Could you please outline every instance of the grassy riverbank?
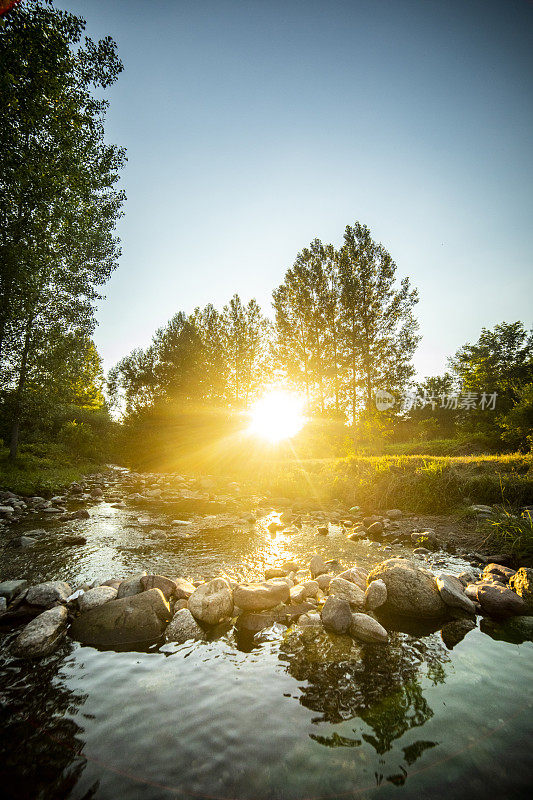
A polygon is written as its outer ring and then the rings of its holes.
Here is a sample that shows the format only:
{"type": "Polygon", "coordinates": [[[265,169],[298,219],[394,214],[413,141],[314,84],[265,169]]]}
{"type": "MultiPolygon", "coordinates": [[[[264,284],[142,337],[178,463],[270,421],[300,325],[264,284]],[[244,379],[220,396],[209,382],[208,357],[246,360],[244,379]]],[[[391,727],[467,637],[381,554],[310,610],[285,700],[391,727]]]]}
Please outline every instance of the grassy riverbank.
{"type": "Polygon", "coordinates": [[[20,454],[14,462],[8,461],[6,448],[0,448],[0,489],[7,490],[25,496],[38,495],[47,497],[59,493],[72,482],[78,480],[87,473],[98,471],[101,465],[96,462],[81,458],[76,458],[59,446],[47,445],[45,449],[40,449],[34,446],[22,448],[20,454]]]}
{"type": "Polygon", "coordinates": [[[459,510],[474,503],[499,504],[518,506],[533,504],[533,459],[531,455],[512,454],[501,456],[488,455],[447,457],[443,456],[363,456],[344,459],[271,462],[264,463],[253,480],[261,488],[288,497],[311,496],[323,501],[335,497],[350,505],[357,505],[366,510],[384,509],[394,507],[417,513],[444,513],[459,510]]]}

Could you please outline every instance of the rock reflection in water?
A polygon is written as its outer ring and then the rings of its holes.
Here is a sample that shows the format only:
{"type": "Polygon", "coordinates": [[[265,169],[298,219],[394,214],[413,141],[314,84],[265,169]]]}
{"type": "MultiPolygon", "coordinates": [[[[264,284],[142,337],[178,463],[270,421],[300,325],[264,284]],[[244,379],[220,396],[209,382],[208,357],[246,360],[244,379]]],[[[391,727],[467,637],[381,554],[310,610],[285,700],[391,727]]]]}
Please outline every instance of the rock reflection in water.
{"type": "MultiPolygon", "coordinates": [[[[432,635],[419,639],[402,632],[392,633],[388,646],[355,644],[349,637],[335,636],[314,628],[308,628],[290,634],[281,645],[279,657],[286,665],[287,670],[300,684],[300,704],[319,714],[311,720],[316,724],[327,722],[335,724],[354,719],[362,719],[361,733],[351,738],[335,732],[326,736],[311,733],[311,738],[320,744],[329,747],[359,747],[363,741],[371,745],[380,756],[391,750],[395,741],[401,738],[409,729],[421,727],[434,715],[424,696],[422,678],[427,678],[434,684],[445,682],[444,664],[451,659],[437,636],[432,635]],[[366,726],[371,729],[372,733],[365,732],[366,726]]],[[[403,749],[403,757],[407,766],[412,765],[427,749],[435,747],[439,742],[420,740],[403,749]]],[[[387,777],[391,783],[404,783],[407,772],[387,777]]]]}
{"type": "MultiPolygon", "coordinates": [[[[58,674],[59,666],[68,656],[74,645],[66,642],[54,656],[38,662],[22,661],[9,662],[3,647],[0,663],[2,682],[0,689],[0,762],[2,766],[2,797],[19,800],[33,800],[38,797],[56,800],[68,797],[78,782],[86,765],[86,759],[81,755],[84,745],[83,730],[72,718],[78,708],[84,704],[87,695],[74,692],[65,685],[58,674]]],[[[99,785],[96,781],[85,794],[82,800],[88,800],[96,795],[99,785]]]]}

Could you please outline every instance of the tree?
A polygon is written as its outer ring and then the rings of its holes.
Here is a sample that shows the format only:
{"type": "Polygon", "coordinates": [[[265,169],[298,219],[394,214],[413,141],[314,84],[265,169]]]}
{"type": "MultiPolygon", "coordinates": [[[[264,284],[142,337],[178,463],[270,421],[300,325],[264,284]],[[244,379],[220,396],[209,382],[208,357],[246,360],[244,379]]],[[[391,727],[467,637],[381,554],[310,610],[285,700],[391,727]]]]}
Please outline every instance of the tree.
{"type": "Polygon", "coordinates": [[[104,141],[104,122],[107,103],[95,97],[94,90],[104,89],[115,81],[123,67],[110,36],[96,43],[87,38],[80,44],[85,22],[81,18],[54,8],[49,0],[30,0],[10,12],[0,29],[0,135],[2,142],[0,157],[0,255],[2,266],[0,282],[0,367],[5,384],[13,388],[11,458],[16,456],[28,376],[43,342],[59,327],[65,335],[90,336],[94,327],[94,301],[99,297],[96,288],[104,283],[116,267],[120,252],[114,230],[124,196],[115,186],[125,157],[123,150],[104,141]]]}
{"type": "Polygon", "coordinates": [[[266,363],[266,339],[269,326],[254,298],[245,307],[236,293],[223,310],[224,341],[226,352],[228,391],[228,398],[232,404],[238,407],[247,405],[261,381],[265,379],[266,363]]]}
{"type": "Polygon", "coordinates": [[[462,412],[460,421],[464,430],[481,432],[498,439],[503,431],[498,420],[509,413],[516,404],[523,401],[522,389],[533,380],[533,330],[527,331],[520,321],[512,323],[501,322],[491,330],[483,328],[478,341],[474,344],[467,343],[448,361],[462,393],[470,392],[478,396],[496,394],[496,401],[493,408],[478,408],[462,412]]]}
{"type": "Polygon", "coordinates": [[[418,301],[417,290],[411,289],[408,277],[402,280],[399,289],[395,288],[396,265],[382,245],[374,242],[367,227],[357,222],[353,227],[347,225],[339,258],[340,322],[343,342],[344,366],[350,377],[350,394],[351,415],[354,421],[362,399],[367,411],[371,411],[373,393],[378,387],[398,392],[408,383],[414,373],[412,358],[420,337],[416,333],[418,326],[413,314],[413,307],[418,301]]]}

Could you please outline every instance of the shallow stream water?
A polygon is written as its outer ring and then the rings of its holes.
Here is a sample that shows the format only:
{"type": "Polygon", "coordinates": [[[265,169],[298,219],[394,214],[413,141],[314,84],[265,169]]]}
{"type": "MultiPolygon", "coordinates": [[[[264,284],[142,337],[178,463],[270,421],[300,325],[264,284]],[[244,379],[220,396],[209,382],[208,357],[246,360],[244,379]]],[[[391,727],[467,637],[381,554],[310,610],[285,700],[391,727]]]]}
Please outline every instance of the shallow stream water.
{"type": "MultiPolygon", "coordinates": [[[[260,638],[242,640],[231,630],[218,629],[210,641],[153,647],[143,652],[99,651],[68,640],[55,654],[35,663],[15,660],[8,655],[13,632],[3,632],[0,653],[0,794],[9,798],[129,800],[171,797],[251,800],[321,798],[519,798],[529,796],[533,775],[531,749],[533,729],[533,644],[497,641],[478,627],[450,651],[438,631],[414,629],[392,632],[389,645],[359,645],[347,637],[335,637],[312,630],[282,629],[260,638]]],[[[377,544],[351,542],[333,525],[328,537],[318,537],[311,526],[291,535],[269,533],[267,512],[254,524],[204,530],[175,525],[169,534],[169,509],[154,503],[142,508],[118,509],[103,501],[92,506],[90,519],[71,523],[68,529],[88,537],[84,546],[66,547],[54,534],[59,523],[49,520],[16,525],[9,536],[40,526],[48,533],[29,551],[11,549],[3,535],[1,579],[68,580],[72,585],[146,570],[174,576],[206,578],[223,573],[234,579],[259,578],[265,567],[292,557],[306,564],[315,551],[346,566],[372,564],[396,553],[409,554],[400,544],[385,554],[377,544]]],[[[460,572],[466,563],[447,554],[447,567],[460,572]]]]}

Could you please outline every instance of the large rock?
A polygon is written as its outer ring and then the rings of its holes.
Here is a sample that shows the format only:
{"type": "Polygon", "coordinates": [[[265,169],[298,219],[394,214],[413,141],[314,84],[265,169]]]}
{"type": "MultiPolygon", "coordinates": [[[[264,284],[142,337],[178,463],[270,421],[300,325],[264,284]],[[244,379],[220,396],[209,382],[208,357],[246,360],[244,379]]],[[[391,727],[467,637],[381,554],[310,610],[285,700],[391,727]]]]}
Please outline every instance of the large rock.
{"type": "Polygon", "coordinates": [[[320,590],[324,592],[329,590],[330,583],[334,576],[328,573],[324,573],[316,577],[316,582],[318,583],[320,590]]]}
{"type": "Polygon", "coordinates": [[[288,601],[290,596],[290,589],[287,583],[283,581],[272,580],[259,583],[247,584],[242,584],[236,587],[233,594],[235,604],[244,611],[259,611],[268,610],[280,604],[288,601]]]}
{"type": "Polygon", "coordinates": [[[26,658],[37,658],[51,653],[59,644],[65,635],[68,616],[66,608],[61,605],[43,612],[29,622],[14,642],[14,651],[16,655],[26,658]]]}
{"type": "Polygon", "coordinates": [[[466,596],[463,585],[459,579],[453,575],[445,573],[440,573],[436,578],[436,584],[442,599],[448,606],[461,609],[470,614],[476,614],[476,609],[472,600],[466,596]]]}
{"type": "Polygon", "coordinates": [[[143,572],[125,579],[121,583],[118,589],[118,599],[121,599],[139,594],[143,591],[141,580],[142,577],[146,576],[146,571],[143,572]]]}
{"type": "Polygon", "coordinates": [[[28,585],[28,581],[24,580],[12,580],[8,581],[0,582],[0,597],[4,597],[8,603],[12,601],[16,596],[26,589],[28,585]]]}
{"type": "Polygon", "coordinates": [[[371,582],[366,589],[365,594],[365,608],[370,611],[372,611],[386,603],[387,599],[387,587],[383,580],[379,579],[371,582]]]}
{"type": "Polygon", "coordinates": [[[138,594],[110,601],[79,616],[73,623],[70,630],[72,637],[86,645],[107,647],[142,644],[155,641],[164,631],[171,617],[169,606],[160,590],[155,588],[138,594]]]}
{"type": "MultiPolygon", "coordinates": [[[[188,608],[196,619],[209,625],[214,625],[231,616],[233,612],[233,598],[231,589],[227,581],[221,578],[217,578],[197,587],[188,600],[188,608]]],[[[288,593],[289,590],[285,583],[285,587],[288,593]]]]}
{"type": "Polygon", "coordinates": [[[160,575],[151,575],[145,575],[140,578],[140,583],[143,591],[144,591],[154,588],[159,588],[168,602],[176,590],[176,583],[168,577],[160,575]]]}
{"type": "Polygon", "coordinates": [[[484,584],[479,586],[477,593],[477,599],[484,613],[497,617],[505,617],[523,614],[527,614],[527,605],[522,598],[509,588],[495,584],[484,584]]]}
{"type": "Polygon", "coordinates": [[[26,597],[26,602],[32,605],[50,608],[67,602],[68,598],[72,592],[71,588],[68,583],[61,581],[54,581],[38,584],[29,588],[26,597]]]}
{"type": "Polygon", "coordinates": [[[188,600],[193,593],[196,589],[195,585],[189,581],[183,578],[176,578],[174,581],[175,586],[174,595],[175,599],[184,599],[188,600]]]}
{"type": "Polygon", "coordinates": [[[369,584],[373,581],[379,579],[383,580],[387,588],[387,600],[383,608],[392,612],[409,617],[428,619],[443,617],[447,612],[447,607],[441,597],[436,585],[434,575],[429,571],[418,566],[409,560],[401,558],[391,558],[381,563],[370,572],[367,579],[369,584]]]}
{"type": "Polygon", "coordinates": [[[533,568],[522,567],[509,579],[509,585],[522,599],[526,604],[528,608],[528,611],[533,611],[533,568]]]}
{"type": "Polygon", "coordinates": [[[329,591],[330,596],[335,596],[341,599],[348,601],[351,606],[358,608],[364,608],[365,597],[364,593],[356,584],[337,576],[330,582],[329,591]]]}
{"type": "Polygon", "coordinates": [[[184,608],[175,613],[165,632],[165,640],[168,642],[175,642],[182,643],[188,640],[199,640],[204,638],[204,632],[188,609],[184,608]]]}
{"type": "Polygon", "coordinates": [[[490,563],[483,569],[483,579],[488,580],[498,580],[505,584],[515,575],[515,570],[505,566],[494,563],[490,563]]]}
{"type": "Polygon", "coordinates": [[[339,634],[345,634],[349,631],[352,621],[352,614],[349,602],[346,600],[330,594],[323,607],[321,613],[322,624],[326,630],[339,634]]]}
{"type": "Polygon", "coordinates": [[[364,642],[376,642],[383,643],[388,641],[388,634],[386,630],[378,621],[366,614],[362,613],[353,613],[349,633],[355,638],[364,642]]]}
{"type": "Polygon", "coordinates": [[[117,589],[113,587],[101,585],[87,591],[78,598],[78,607],[81,613],[85,613],[93,608],[97,608],[105,603],[117,599],[117,589]]]}

